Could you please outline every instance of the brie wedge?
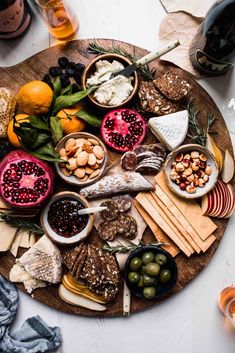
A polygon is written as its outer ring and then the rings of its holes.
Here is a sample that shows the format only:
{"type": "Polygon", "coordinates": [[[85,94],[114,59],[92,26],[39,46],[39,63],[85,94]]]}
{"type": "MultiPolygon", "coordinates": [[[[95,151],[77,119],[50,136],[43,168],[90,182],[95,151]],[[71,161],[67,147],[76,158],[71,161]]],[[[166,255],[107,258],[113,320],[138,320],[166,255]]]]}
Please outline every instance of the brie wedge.
{"type": "Polygon", "coordinates": [[[61,278],[62,270],[62,259],[60,253],[58,249],[51,241],[45,234],[28,250],[18,259],[17,258],[16,263],[12,268],[9,275],[11,282],[23,282],[28,292],[32,292],[34,288],[45,286],[45,282],[50,283],[56,283],[60,282],[61,278]]]}
{"type": "Polygon", "coordinates": [[[176,148],[181,145],[185,138],[187,134],[188,128],[188,113],[186,109],[182,111],[178,112],[149,119],[149,124],[148,122],[149,127],[152,132],[158,139],[162,144],[166,146],[168,150],[172,150],[176,148]]]}

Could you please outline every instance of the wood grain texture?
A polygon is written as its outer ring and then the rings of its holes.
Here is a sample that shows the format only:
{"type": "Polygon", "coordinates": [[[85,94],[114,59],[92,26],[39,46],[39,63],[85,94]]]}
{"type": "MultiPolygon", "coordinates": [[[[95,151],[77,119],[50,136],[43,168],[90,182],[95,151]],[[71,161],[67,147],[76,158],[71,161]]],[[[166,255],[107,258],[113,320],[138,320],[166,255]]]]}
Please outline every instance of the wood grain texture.
{"type": "MultiPolygon", "coordinates": [[[[60,45],[50,48],[39,53],[19,64],[8,68],[0,69],[1,86],[7,86],[17,92],[21,85],[31,80],[40,79],[48,72],[49,67],[57,65],[57,61],[60,56],[67,56],[73,61],[78,62],[82,62],[86,65],[95,56],[87,52],[88,43],[92,40],[78,40],[70,42],[65,45],[60,45]]],[[[167,62],[156,60],[149,65],[156,68],[156,76],[170,70],[176,72],[188,81],[193,86],[190,95],[194,100],[195,105],[200,111],[198,116],[201,124],[206,126],[207,122],[207,114],[212,113],[217,117],[214,128],[219,133],[214,138],[223,152],[227,147],[232,155],[233,153],[231,141],[224,121],[220,112],[213,100],[201,86],[193,79],[192,75],[173,65],[167,62]]],[[[184,288],[184,286],[197,276],[200,271],[205,268],[213,256],[224,234],[228,221],[226,220],[215,220],[218,228],[215,234],[217,239],[207,252],[199,255],[195,254],[188,259],[181,252],[176,258],[179,271],[178,283],[170,295],[172,295],[184,288]]],[[[103,313],[94,312],[78,307],[72,306],[64,302],[59,298],[57,286],[49,286],[46,288],[39,289],[34,292],[34,299],[52,307],[57,310],[84,316],[117,316],[122,315],[122,287],[119,293],[116,301],[108,306],[107,310],[103,313]]],[[[114,41],[103,39],[97,40],[101,45],[108,46],[113,44],[120,45],[128,51],[139,56],[145,55],[147,51],[124,42],[114,41]]],[[[15,260],[10,253],[2,253],[0,256],[0,273],[8,278],[9,271],[15,260]]],[[[131,312],[134,313],[157,304],[158,301],[144,300],[139,299],[133,296],[131,303],[131,312]]],[[[149,228],[144,235],[144,240],[149,241],[155,240],[149,228]]],[[[111,161],[115,161],[119,156],[114,153],[110,153],[111,161]]],[[[150,133],[145,141],[149,142],[154,141],[154,138],[150,133]]],[[[94,231],[90,236],[91,241],[97,241],[94,231]]],[[[18,284],[18,288],[25,291],[22,285],[18,284]]],[[[71,187],[66,187],[66,189],[71,189],[71,187]]],[[[62,185],[58,188],[63,189],[62,185]]]]}

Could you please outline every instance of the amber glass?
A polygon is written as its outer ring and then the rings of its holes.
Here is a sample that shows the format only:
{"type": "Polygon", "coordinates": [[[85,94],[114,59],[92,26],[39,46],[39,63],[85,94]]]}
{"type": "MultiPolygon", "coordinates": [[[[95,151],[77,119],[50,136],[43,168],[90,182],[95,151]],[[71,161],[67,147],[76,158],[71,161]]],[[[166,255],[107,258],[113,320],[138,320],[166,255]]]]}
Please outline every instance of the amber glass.
{"type": "Polygon", "coordinates": [[[50,34],[54,37],[60,40],[64,40],[71,39],[75,34],[78,29],[78,24],[79,26],[78,20],[76,15],[70,8],[65,0],[36,0],[36,4],[37,3],[44,19],[48,27],[50,34]]]}
{"type": "Polygon", "coordinates": [[[227,287],[224,289],[223,289],[218,298],[218,301],[219,307],[228,320],[235,326],[235,286],[230,286],[232,287],[227,287]]]}

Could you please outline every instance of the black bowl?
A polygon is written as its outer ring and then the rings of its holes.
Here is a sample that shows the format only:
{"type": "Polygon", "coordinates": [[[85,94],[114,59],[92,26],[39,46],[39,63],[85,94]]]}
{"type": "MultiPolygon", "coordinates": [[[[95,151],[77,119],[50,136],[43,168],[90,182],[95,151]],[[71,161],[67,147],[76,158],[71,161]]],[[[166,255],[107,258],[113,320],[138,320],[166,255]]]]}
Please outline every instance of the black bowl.
{"type": "Polygon", "coordinates": [[[132,283],[128,280],[128,273],[131,272],[130,267],[130,263],[133,258],[138,256],[140,259],[145,252],[152,252],[156,255],[157,254],[164,254],[167,258],[167,263],[161,268],[170,270],[171,274],[170,280],[166,283],[161,283],[158,280],[158,284],[154,287],[156,287],[156,296],[152,299],[157,299],[161,298],[170,292],[172,288],[176,285],[178,276],[178,270],[177,265],[174,259],[171,254],[159,247],[154,245],[143,245],[143,246],[135,250],[128,256],[124,269],[124,276],[128,289],[138,297],[146,299],[143,294],[143,288],[139,288],[136,284],[132,283]]]}

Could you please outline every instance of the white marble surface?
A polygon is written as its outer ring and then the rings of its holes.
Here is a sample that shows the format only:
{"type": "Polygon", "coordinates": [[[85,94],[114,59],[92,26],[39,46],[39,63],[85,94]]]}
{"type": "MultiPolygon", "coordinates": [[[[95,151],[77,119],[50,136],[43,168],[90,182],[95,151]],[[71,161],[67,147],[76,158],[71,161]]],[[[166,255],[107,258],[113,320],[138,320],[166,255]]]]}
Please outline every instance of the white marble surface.
{"type": "MultiPolygon", "coordinates": [[[[228,327],[217,306],[217,297],[222,288],[235,282],[235,258],[234,254],[235,244],[234,230],[235,226],[235,217],[232,217],[222,242],[211,262],[196,279],[179,293],[165,302],[150,309],[127,318],[102,319],[78,317],[58,312],[35,301],[20,292],[20,302],[19,311],[13,327],[19,327],[28,316],[39,314],[48,324],[60,326],[63,334],[63,345],[57,352],[70,353],[105,353],[112,352],[139,353],[148,352],[171,353],[235,353],[235,331],[228,327]]],[[[80,28],[78,38],[111,38],[129,42],[151,50],[157,47],[159,24],[165,13],[158,0],[70,0],[74,9],[78,14],[80,21],[80,28]]],[[[35,16],[30,31],[20,40],[9,43],[0,41],[0,66],[11,66],[55,43],[49,36],[41,18],[35,16]]],[[[200,80],[201,85],[208,91],[219,106],[226,100],[234,94],[235,76],[235,71],[230,73],[225,77],[200,80]]],[[[233,143],[235,139],[233,134],[233,143]]]]}

